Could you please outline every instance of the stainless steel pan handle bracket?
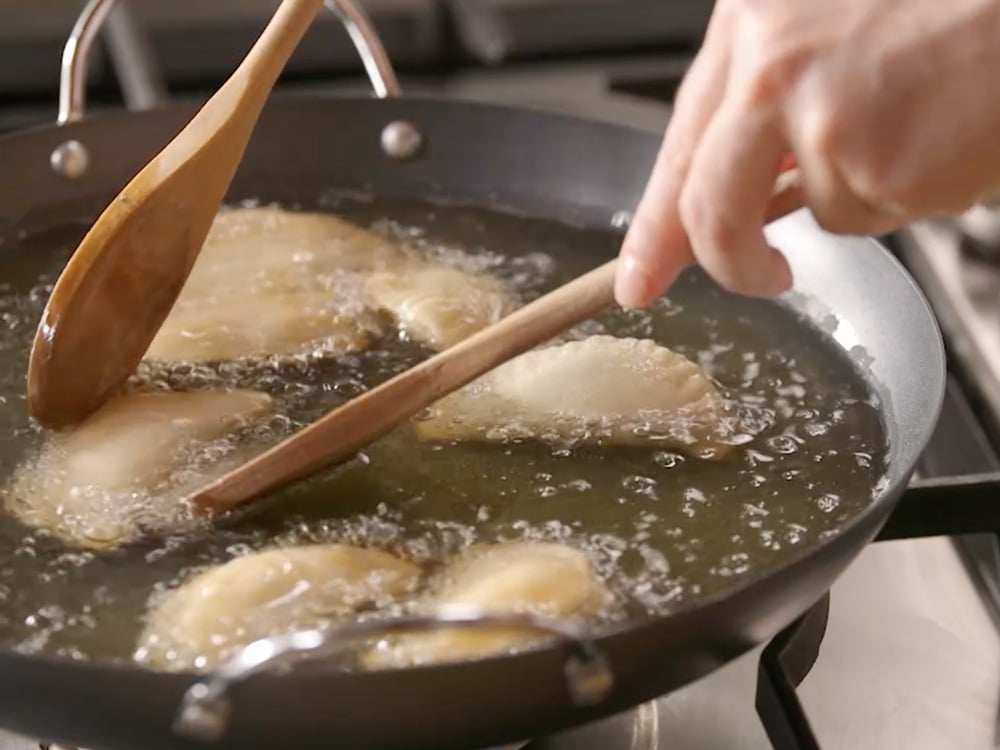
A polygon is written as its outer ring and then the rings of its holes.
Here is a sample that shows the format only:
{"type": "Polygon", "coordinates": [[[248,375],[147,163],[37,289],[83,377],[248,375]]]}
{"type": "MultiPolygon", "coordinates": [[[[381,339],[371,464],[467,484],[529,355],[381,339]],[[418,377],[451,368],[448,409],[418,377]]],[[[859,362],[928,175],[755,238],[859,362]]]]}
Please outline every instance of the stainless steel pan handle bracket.
{"type": "Polygon", "coordinates": [[[174,723],[175,733],[203,741],[217,741],[224,735],[232,711],[231,692],[241,684],[259,674],[286,669],[298,662],[311,661],[339,654],[355,642],[407,631],[426,631],[443,627],[494,628],[498,626],[524,629],[555,637],[569,645],[571,652],[564,669],[567,690],[572,701],[579,706],[595,705],[605,699],[614,687],[614,676],[608,661],[581,625],[569,621],[527,614],[488,614],[476,608],[461,606],[442,607],[434,614],[346,623],[323,629],[306,630],[256,641],[244,648],[225,664],[193,685],[186,691],[174,723]]]}
{"type": "MultiPolygon", "coordinates": [[[[86,108],[86,72],[93,41],[118,0],[89,0],[74,25],[64,47],[61,61],[59,103],[57,122],[60,126],[83,120],[86,108]]],[[[341,21],[360,56],[376,96],[380,98],[393,98],[402,94],[399,82],[383,45],[368,17],[352,0],[325,0],[324,5],[341,21]]],[[[401,160],[412,158],[420,151],[423,141],[422,133],[411,122],[395,121],[386,125],[381,134],[382,150],[391,158],[401,160]]],[[[78,140],[67,140],[56,147],[50,156],[50,166],[57,175],[74,180],[82,178],[90,167],[90,153],[78,140]]]]}

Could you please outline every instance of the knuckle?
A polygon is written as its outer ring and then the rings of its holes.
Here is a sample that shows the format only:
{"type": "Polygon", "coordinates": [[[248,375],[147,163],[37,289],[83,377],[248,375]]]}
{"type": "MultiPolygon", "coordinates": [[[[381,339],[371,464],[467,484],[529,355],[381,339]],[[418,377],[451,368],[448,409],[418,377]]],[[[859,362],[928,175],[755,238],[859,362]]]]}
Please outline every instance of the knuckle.
{"type": "Polygon", "coordinates": [[[693,160],[694,149],[696,144],[688,142],[683,134],[678,135],[676,131],[669,126],[658,153],[655,168],[662,179],[675,181],[679,183],[690,170],[693,160]]]}
{"type": "Polygon", "coordinates": [[[825,231],[836,234],[856,234],[859,222],[856,217],[849,212],[843,210],[834,202],[816,202],[810,208],[817,224],[825,231]]]}
{"type": "Polygon", "coordinates": [[[854,193],[844,181],[841,174],[830,161],[812,162],[806,175],[807,185],[808,205],[817,224],[828,232],[836,234],[863,234],[866,227],[866,223],[872,212],[862,199],[854,193]]]}
{"type": "Polygon", "coordinates": [[[692,249],[692,256],[721,288],[732,293],[744,293],[753,287],[749,271],[742,262],[736,245],[737,233],[731,223],[726,220],[725,214],[704,198],[700,190],[687,188],[681,194],[678,204],[678,212],[692,249]]]}
{"type": "Polygon", "coordinates": [[[692,66],[684,75],[680,83],[674,96],[672,109],[674,112],[686,109],[697,104],[704,94],[701,90],[697,67],[692,66]]]}
{"type": "Polygon", "coordinates": [[[768,0],[720,0],[719,5],[725,7],[732,13],[738,13],[742,16],[750,14],[756,16],[765,15],[769,17],[773,14],[766,12],[774,4],[768,0]]]}
{"type": "Polygon", "coordinates": [[[671,180],[678,184],[682,182],[689,173],[694,159],[691,154],[692,148],[688,147],[673,147],[665,150],[657,166],[661,171],[665,179],[671,180]]]}
{"type": "Polygon", "coordinates": [[[714,32],[723,31],[727,32],[731,29],[734,18],[738,17],[742,7],[746,0],[716,0],[710,19],[707,30],[707,35],[710,35],[714,32]]]}
{"type": "Polygon", "coordinates": [[[749,268],[736,256],[721,255],[723,256],[699,258],[701,265],[717,285],[729,293],[742,294],[752,293],[756,288],[755,280],[749,268]]]}
{"type": "Polygon", "coordinates": [[[843,231],[845,218],[844,205],[864,205],[872,208],[891,205],[903,200],[908,189],[907,182],[887,158],[884,150],[871,148],[864,131],[857,128],[850,118],[832,114],[830,106],[815,109],[802,136],[803,149],[812,155],[813,168],[823,172],[824,193],[814,212],[824,228],[843,231]]]}
{"type": "Polygon", "coordinates": [[[893,227],[891,217],[879,211],[859,198],[851,190],[841,189],[834,194],[830,194],[819,200],[810,201],[810,209],[818,225],[827,232],[844,235],[865,235],[880,234],[893,227]]]}
{"type": "Polygon", "coordinates": [[[848,114],[849,108],[845,107],[832,95],[825,94],[818,97],[812,97],[800,109],[804,111],[800,126],[802,147],[819,158],[828,159],[842,150],[842,146],[851,128],[848,114]]]}
{"type": "Polygon", "coordinates": [[[772,45],[765,39],[756,39],[754,47],[748,53],[744,71],[743,95],[750,106],[769,106],[782,104],[796,87],[811,57],[811,53],[807,50],[787,45],[772,45]]]}
{"type": "Polygon", "coordinates": [[[736,294],[743,294],[752,290],[752,286],[747,276],[742,270],[740,266],[730,263],[719,263],[708,269],[710,274],[718,286],[728,292],[736,294]]]}
{"type": "Polygon", "coordinates": [[[622,253],[637,256],[645,256],[650,254],[649,248],[660,248],[664,232],[658,216],[650,211],[640,209],[636,212],[631,221],[622,244],[622,253]]]}
{"type": "Polygon", "coordinates": [[[689,182],[682,191],[678,203],[678,210],[681,222],[694,248],[706,248],[715,251],[724,251],[732,245],[735,237],[735,231],[724,215],[713,202],[704,198],[704,191],[692,188],[689,182]]]}
{"type": "Polygon", "coordinates": [[[818,161],[843,191],[850,192],[855,200],[873,207],[889,207],[907,204],[912,197],[915,180],[914,165],[901,150],[895,132],[886,129],[884,114],[878,111],[878,107],[852,91],[846,82],[824,82],[798,110],[803,113],[799,126],[801,147],[818,161]]]}
{"type": "Polygon", "coordinates": [[[853,210],[849,208],[832,205],[819,205],[811,208],[817,224],[824,230],[832,234],[859,236],[879,235],[896,228],[895,224],[884,217],[865,210],[853,210]]]}
{"type": "Polygon", "coordinates": [[[794,21],[789,21],[770,12],[764,13],[757,9],[757,3],[752,0],[743,0],[746,9],[741,13],[737,35],[737,52],[739,63],[737,73],[743,80],[744,95],[751,104],[781,104],[795,88],[810,65],[816,58],[816,50],[809,37],[796,30],[793,25],[794,21]]]}
{"type": "Polygon", "coordinates": [[[852,131],[851,135],[845,135],[839,143],[827,156],[828,169],[834,175],[839,191],[843,193],[842,202],[851,203],[864,208],[870,213],[898,214],[912,204],[916,198],[917,176],[911,164],[889,143],[873,144],[863,131],[852,131]]]}
{"type": "Polygon", "coordinates": [[[858,198],[870,206],[896,210],[911,203],[914,190],[914,182],[908,168],[900,162],[873,154],[871,159],[852,160],[846,163],[842,169],[846,183],[858,198]]]}

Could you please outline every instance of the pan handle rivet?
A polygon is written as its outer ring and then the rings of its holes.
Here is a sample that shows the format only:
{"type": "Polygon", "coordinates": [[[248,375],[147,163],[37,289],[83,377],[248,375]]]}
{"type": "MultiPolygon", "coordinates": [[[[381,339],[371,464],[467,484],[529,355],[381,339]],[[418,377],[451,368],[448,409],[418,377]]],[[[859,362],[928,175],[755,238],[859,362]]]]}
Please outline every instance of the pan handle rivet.
{"type": "Polygon", "coordinates": [[[50,156],[50,166],[55,173],[62,177],[73,180],[79,179],[85,175],[89,168],[90,159],[89,152],[83,144],[75,140],[69,140],[56,147],[50,156]]]}
{"type": "Polygon", "coordinates": [[[611,217],[611,226],[615,229],[628,229],[633,218],[632,212],[627,210],[619,210],[611,217]]]}
{"type": "Polygon", "coordinates": [[[396,121],[389,123],[381,132],[381,143],[383,151],[391,158],[399,160],[410,159],[417,155],[423,144],[423,136],[416,126],[406,121],[396,121]]]}
{"type": "Polygon", "coordinates": [[[600,653],[592,649],[580,654],[576,655],[566,664],[565,673],[567,683],[572,700],[579,706],[588,706],[597,704],[604,700],[614,688],[615,680],[611,667],[606,658],[600,653]]]}

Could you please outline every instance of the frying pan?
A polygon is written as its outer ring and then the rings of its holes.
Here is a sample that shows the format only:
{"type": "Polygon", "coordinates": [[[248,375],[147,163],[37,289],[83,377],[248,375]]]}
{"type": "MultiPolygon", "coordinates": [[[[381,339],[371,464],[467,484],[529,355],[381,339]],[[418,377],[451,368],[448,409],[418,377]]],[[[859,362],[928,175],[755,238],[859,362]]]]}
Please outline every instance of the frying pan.
{"type": "MultiPolygon", "coordinates": [[[[872,239],[836,237],[824,232],[804,210],[769,227],[770,239],[787,255],[796,285],[786,300],[847,351],[879,398],[889,443],[886,480],[874,501],[837,531],[784,562],[727,590],[663,616],[619,624],[593,638],[562,621],[522,621],[557,636],[549,645],[529,652],[471,662],[365,673],[312,669],[277,670],[272,667],[334,651],[359,632],[305,632],[244,652],[216,675],[161,674],[130,667],[0,651],[0,725],[24,734],[104,750],[329,748],[468,748],[495,745],[541,735],[625,710],[703,676],[777,633],[813,604],[876,534],[898,500],[936,421],[943,395],[945,364],[939,331],[926,301],[898,262],[872,239]]],[[[605,228],[637,202],[659,145],[659,133],[522,108],[402,96],[380,44],[365,19],[347,0],[333,3],[361,52],[378,97],[275,97],[265,111],[232,188],[232,196],[278,195],[292,202],[331,187],[385,195],[504,207],[531,215],[605,228]]],[[[131,176],[179,130],[195,111],[190,105],[86,119],[83,115],[83,55],[112,0],[91,0],[65,50],[59,124],[0,139],[0,234],[50,225],[64,217],[94,216],[131,176]]],[[[440,615],[473,626],[489,621],[477,612],[455,611],[440,615]]],[[[385,625],[394,628],[438,626],[432,619],[385,625]]]]}

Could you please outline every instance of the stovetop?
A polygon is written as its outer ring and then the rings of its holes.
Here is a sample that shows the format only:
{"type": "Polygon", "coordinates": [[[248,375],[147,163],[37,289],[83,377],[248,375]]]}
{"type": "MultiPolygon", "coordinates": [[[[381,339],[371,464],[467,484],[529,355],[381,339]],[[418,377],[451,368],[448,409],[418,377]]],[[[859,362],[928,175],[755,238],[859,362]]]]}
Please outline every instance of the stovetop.
{"type": "MultiPolygon", "coordinates": [[[[994,436],[1000,434],[1000,235],[983,231],[971,237],[960,222],[950,219],[919,222],[899,235],[902,256],[934,305],[941,325],[947,336],[951,355],[962,365],[977,396],[989,429],[994,436]]],[[[975,212],[978,217],[1000,214],[979,207],[975,212]]]]}
{"type": "MultiPolygon", "coordinates": [[[[989,474],[1000,470],[996,448],[1000,433],[1000,266],[964,251],[954,223],[921,224],[896,237],[900,255],[932,301],[947,338],[951,378],[941,419],[920,467],[920,478],[884,531],[885,540],[870,546],[817,606],[781,636],[688,687],[621,716],[528,744],[529,750],[741,750],[820,748],[842,750],[983,750],[1000,747],[997,726],[1000,697],[1000,607],[996,531],[1000,529],[1000,510],[994,511],[992,498],[1000,502],[1000,483],[934,487],[934,478],[989,474]]],[[[566,18],[566,0],[483,0],[484,14],[475,12],[476,0],[369,0],[367,6],[384,32],[393,17],[417,33],[401,76],[404,87],[464,98],[509,101],[574,112],[651,129],[661,129],[669,116],[668,104],[689,62],[662,33],[648,50],[644,41],[629,55],[586,40],[596,18],[607,23],[608,1],[572,0],[580,22],[559,42],[543,24],[566,18]],[[416,62],[421,44],[443,56],[450,38],[450,64],[416,62]],[[491,55],[483,39],[505,40],[498,65],[477,65],[491,55]],[[429,6],[447,10],[446,23],[427,21],[429,6]]],[[[111,69],[133,71],[122,96],[131,106],[149,106],[169,90],[173,96],[202,96],[209,90],[190,83],[202,75],[159,58],[171,38],[189,43],[190,25],[158,3],[135,1],[136,16],[122,16],[116,38],[107,37],[109,55],[95,67],[98,82],[111,69]],[[136,61],[137,38],[154,52],[136,61]],[[154,33],[135,20],[152,13],[154,33]]],[[[621,10],[620,25],[631,12],[649,13],[656,7],[689,33],[703,23],[709,4],[698,0],[608,0],[621,10]]],[[[239,26],[218,21],[224,13],[240,11],[244,20],[272,2],[217,2],[197,6],[215,19],[199,22],[239,38],[239,26]]],[[[54,101],[41,94],[26,107],[0,107],[0,129],[53,117],[54,101]]],[[[364,80],[350,74],[341,79],[292,78],[283,87],[321,92],[368,91],[364,80]]],[[[0,750],[29,750],[38,742],[0,733],[0,750]]],[[[0,40],[11,28],[4,15],[7,0],[0,0],[0,40]]],[[[222,64],[210,55],[200,61],[202,73],[222,64]]],[[[118,106],[114,96],[104,96],[104,106],[118,106]]]]}

